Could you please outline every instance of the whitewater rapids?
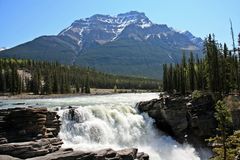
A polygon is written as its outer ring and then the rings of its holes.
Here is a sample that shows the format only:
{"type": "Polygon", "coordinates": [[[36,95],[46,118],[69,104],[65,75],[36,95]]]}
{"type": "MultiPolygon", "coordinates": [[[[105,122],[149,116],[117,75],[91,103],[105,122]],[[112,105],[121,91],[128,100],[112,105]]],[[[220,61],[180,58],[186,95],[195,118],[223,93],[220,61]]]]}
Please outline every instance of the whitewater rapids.
{"type": "Polygon", "coordinates": [[[163,134],[153,126],[154,121],[146,114],[139,114],[135,107],[138,102],[158,98],[158,93],[149,93],[137,94],[131,93],[129,94],[119,94],[95,96],[86,96],[59,98],[47,99],[33,99],[11,100],[3,100],[0,104],[0,108],[21,107],[31,106],[40,107],[45,106],[49,109],[55,110],[58,109],[58,113],[61,119],[62,123],[61,129],[59,135],[64,143],[62,147],[67,148],[72,148],[78,150],[98,150],[106,148],[111,148],[115,150],[132,147],[138,148],[139,152],[144,152],[150,155],[150,160],[193,160],[208,159],[206,158],[201,158],[193,147],[187,144],[180,144],[170,137],[163,134]],[[69,113],[68,106],[76,107],[73,117],[69,113]]]}
{"type": "Polygon", "coordinates": [[[179,144],[169,136],[165,136],[158,131],[153,126],[153,120],[146,114],[139,114],[135,108],[135,104],[128,100],[135,99],[135,94],[133,99],[132,95],[120,95],[119,99],[114,95],[109,97],[109,99],[101,99],[102,97],[98,97],[100,99],[96,99],[96,104],[73,106],[75,109],[74,115],[69,114],[69,110],[60,110],[59,113],[62,121],[62,125],[60,133],[60,138],[62,138],[64,142],[63,147],[70,147],[79,150],[97,150],[105,148],[121,149],[122,148],[135,147],[139,149],[139,151],[149,154],[151,160],[200,160],[194,148],[189,145],[181,145],[179,144]],[[102,100],[102,103],[98,102],[102,100]]]}

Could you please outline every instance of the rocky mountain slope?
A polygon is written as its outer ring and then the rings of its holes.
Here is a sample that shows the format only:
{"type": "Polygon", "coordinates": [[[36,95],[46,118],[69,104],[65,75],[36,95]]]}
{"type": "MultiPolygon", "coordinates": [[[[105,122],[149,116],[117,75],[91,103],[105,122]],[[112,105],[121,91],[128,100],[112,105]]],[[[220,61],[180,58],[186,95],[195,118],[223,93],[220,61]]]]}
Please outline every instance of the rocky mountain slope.
{"type": "Polygon", "coordinates": [[[116,16],[102,15],[98,14],[94,15],[89,18],[81,19],[74,21],[70,26],[63,30],[58,35],[50,36],[42,36],[31,41],[9,49],[0,52],[0,57],[5,57],[26,58],[38,60],[57,61],[66,64],[74,64],[82,66],[89,66],[99,70],[116,74],[119,74],[135,76],[142,76],[154,78],[160,78],[162,70],[162,63],[179,62],[182,50],[190,51],[190,50],[197,54],[201,53],[203,43],[202,39],[194,36],[189,31],[181,32],[177,31],[170,27],[164,24],[155,24],[143,13],[135,11],[124,13],[116,16]]]}

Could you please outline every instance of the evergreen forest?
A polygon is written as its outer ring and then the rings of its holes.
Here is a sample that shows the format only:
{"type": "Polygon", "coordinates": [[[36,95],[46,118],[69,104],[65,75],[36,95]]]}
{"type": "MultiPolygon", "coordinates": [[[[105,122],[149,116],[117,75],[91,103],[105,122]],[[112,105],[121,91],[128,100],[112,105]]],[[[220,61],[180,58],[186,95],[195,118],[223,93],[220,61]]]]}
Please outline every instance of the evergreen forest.
{"type": "Polygon", "coordinates": [[[229,50],[225,42],[223,45],[217,42],[214,35],[209,35],[204,42],[204,47],[203,51],[204,57],[200,58],[196,57],[191,51],[190,56],[187,61],[185,52],[183,52],[182,60],[180,64],[163,64],[163,90],[172,93],[178,93],[183,94],[190,93],[195,90],[207,91],[216,92],[224,94],[228,94],[232,92],[238,92],[240,88],[240,63],[239,58],[238,49],[229,50]]]}
{"type": "Polygon", "coordinates": [[[4,93],[19,94],[24,93],[45,94],[54,94],[77,93],[90,93],[90,88],[119,89],[146,89],[150,90],[154,89],[158,89],[160,82],[159,80],[154,80],[143,78],[130,77],[113,75],[107,74],[88,68],[81,68],[77,66],[69,66],[60,64],[56,62],[51,63],[31,60],[15,59],[0,59],[0,93],[4,93]]]}

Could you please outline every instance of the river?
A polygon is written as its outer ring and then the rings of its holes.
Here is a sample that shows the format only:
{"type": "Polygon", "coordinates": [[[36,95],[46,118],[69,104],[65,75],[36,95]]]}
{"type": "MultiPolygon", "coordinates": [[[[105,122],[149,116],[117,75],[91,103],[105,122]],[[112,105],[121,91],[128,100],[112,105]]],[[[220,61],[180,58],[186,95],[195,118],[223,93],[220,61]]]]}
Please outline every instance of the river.
{"type": "Polygon", "coordinates": [[[29,106],[39,107],[43,106],[47,107],[51,110],[57,110],[60,117],[61,117],[62,123],[61,129],[59,135],[63,140],[64,143],[62,147],[69,147],[81,150],[97,150],[105,148],[109,148],[118,149],[130,147],[135,147],[139,149],[139,151],[144,152],[150,155],[150,160],[200,160],[199,156],[193,147],[188,144],[180,144],[169,136],[165,135],[156,129],[153,124],[155,122],[146,114],[139,114],[135,107],[137,102],[158,98],[158,93],[145,93],[139,94],[130,93],[128,94],[100,95],[92,96],[68,97],[64,98],[44,99],[32,99],[10,100],[2,100],[0,104],[0,108],[22,107],[29,106]],[[70,116],[67,109],[69,105],[77,109],[73,117],[70,116]]]}

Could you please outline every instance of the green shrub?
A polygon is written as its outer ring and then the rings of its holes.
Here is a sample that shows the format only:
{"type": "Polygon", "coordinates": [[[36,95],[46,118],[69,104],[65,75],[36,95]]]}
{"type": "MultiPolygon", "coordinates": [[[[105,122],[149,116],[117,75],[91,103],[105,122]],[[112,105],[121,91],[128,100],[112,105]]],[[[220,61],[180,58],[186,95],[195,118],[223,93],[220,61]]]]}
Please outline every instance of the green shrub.
{"type": "Polygon", "coordinates": [[[203,93],[202,92],[198,90],[194,90],[192,93],[192,98],[195,99],[199,98],[203,96],[203,93]]]}

